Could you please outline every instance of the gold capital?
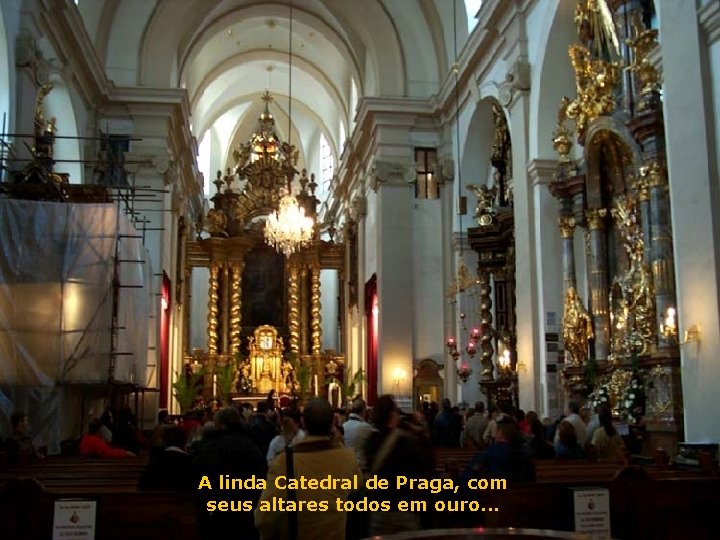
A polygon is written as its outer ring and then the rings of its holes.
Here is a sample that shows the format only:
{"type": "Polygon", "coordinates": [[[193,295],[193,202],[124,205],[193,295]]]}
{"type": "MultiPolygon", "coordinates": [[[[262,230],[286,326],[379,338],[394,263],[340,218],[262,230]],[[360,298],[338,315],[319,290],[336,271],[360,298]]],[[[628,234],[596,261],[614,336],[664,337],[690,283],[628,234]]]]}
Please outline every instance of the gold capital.
{"type": "Polygon", "coordinates": [[[558,226],[560,230],[561,238],[565,239],[569,239],[573,238],[574,234],[574,229],[576,225],[576,219],[572,216],[560,216],[558,219],[558,226]]]}
{"type": "Polygon", "coordinates": [[[594,230],[603,229],[605,225],[604,223],[604,219],[607,214],[607,209],[601,208],[595,208],[586,210],[586,217],[588,224],[589,230],[594,230]]]}

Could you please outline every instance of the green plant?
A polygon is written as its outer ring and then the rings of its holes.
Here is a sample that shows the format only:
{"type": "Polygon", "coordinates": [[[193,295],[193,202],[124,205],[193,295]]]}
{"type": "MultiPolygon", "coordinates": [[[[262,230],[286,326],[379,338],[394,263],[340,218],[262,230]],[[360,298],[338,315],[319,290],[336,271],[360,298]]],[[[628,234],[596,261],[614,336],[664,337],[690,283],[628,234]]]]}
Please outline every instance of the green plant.
{"type": "Polygon", "coordinates": [[[296,369],[296,377],[301,397],[302,396],[306,395],[310,388],[310,384],[312,372],[310,366],[301,363],[296,369]]]}
{"type": "Polygon", "coordinates": [[[173,395],[178,402],[180,409],[182,415],[189,410],[196,398],[199,390],[200,382],[204,372],[200,371],[196,373],[194,372],[189,375],[183,374],[176,374],[176,380],[172,383],[173,395]]]}
{"type": "Polygon", "coordinates": [[[349,381],[342,385],[342,389],[343,395],[346,400],[352,400],[355,396],[357,391],[362,384],[362,383],[366,382],[365,370],[361,369],[357,371],[349,381]]]}
{"type": "Polygon", "coordinates": [[[230,394],[232,393],[235,383],[235,370],[234,363],[229,360],[226,364],[216,366],[215,373],[216,377],[215,381],[216,391],[216,398],[226,405],[230,403],[230,394]]]}

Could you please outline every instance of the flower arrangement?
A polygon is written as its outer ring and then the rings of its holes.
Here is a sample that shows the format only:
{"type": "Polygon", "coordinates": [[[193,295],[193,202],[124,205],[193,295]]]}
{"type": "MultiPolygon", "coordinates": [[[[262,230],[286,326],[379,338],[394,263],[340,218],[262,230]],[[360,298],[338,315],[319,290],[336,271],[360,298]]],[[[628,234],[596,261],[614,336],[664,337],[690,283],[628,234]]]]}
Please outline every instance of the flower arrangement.
{"type": "Polygon", "coordinates": [[[644,412],[644,407],[645,391],[637,372],[634,372],[625,393],[624,400],[623,399],[624,410],[630,423],[638,423],[644,412]]]}
{"type": "Polygon", "coordinates": [[[590,396],[590,400],[593,410],[602,403],[608,404],[608,406],[612,407],[612,403],[610,401],[610,397],[607,386],[603,385],[597,387],[590,396]]]}

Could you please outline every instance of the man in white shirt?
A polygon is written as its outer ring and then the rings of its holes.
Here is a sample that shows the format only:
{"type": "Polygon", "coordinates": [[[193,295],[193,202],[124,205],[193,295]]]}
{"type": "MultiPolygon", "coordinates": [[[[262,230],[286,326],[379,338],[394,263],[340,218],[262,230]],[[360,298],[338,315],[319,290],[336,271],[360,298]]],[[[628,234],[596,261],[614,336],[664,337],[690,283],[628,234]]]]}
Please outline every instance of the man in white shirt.
{"type": "MultiPolygon", "coordinates": [[[[568,410],[569,414],[563,420],[568,422],[574,427],[578,445],[583,448],[585,447],[587,440],[587,431],[585,423],[579,414],[580,410],[580,406],[577,401],[571,400],[568,404],[568,410]]],[[[557,445],[559,438],[559,430],[556,430],[554,441],[554,444],[557,445]]]]}
{"type": "Polygon", "coordinates": [[[343,424],[344,440],[346,447],[354,450],[360,467],[363,471],[367,469],[367,464],[365,454],[365,445],[372,432],[372,427],[369,423],[365,421],[365,416],[367,407],[365,402],[362,398],[358,398],[353,401],[351,411],[347,421],[343,424]]]}

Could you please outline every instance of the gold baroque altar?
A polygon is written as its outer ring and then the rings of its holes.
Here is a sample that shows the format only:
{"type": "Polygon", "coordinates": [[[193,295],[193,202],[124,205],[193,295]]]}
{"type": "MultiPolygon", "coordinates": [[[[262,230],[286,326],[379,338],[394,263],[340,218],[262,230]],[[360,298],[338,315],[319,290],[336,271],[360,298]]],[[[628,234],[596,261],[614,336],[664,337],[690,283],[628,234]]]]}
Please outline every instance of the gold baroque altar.
{"type": "MultiPolygon", "coordinates": [[[[186,365],[204,368],[203,395],[207,399],[218,394],[214,388],[219,377],[227,383],[229,363],[235,382],[230,394],[266,394],[272,389],[278,394],[322,393],[327,379],[342,380],[343,355],[333,351],[323,351],[322,336],[321,270],[336,270],[339,284],[345,283],[345,245],[335,240],[334,226],[327,226],[328,240],[321,239],[321,227],[318,222],[315,178],[304,170],[300,173],[297,201],[316,224],[310,244],[286,257],[265,244],[263,229],[268,215],[277,209],[282,194],[291,188],[296,179],[298,151],[292,146],[279,140],[269,108],[272,98],[265,95],[265,107],[252,138],[235,150],[236,168],[217,173],[215,181],[216,193],[211,199],[212,207],[196,221],[196,239],[184,241],[184,305],[189,306],[193,269],[206,268],[208,272],[206,326],[206,349],[191,351],[190,329],[198,320],[190,320],[190,309],[185,310],[183,341],[186,365]]],[[[341,315],[338,334],[342,337],[345,320],[341,315]]],[[[343,302],[343,287],[340,287],[340,306],[343,302]]]]}

